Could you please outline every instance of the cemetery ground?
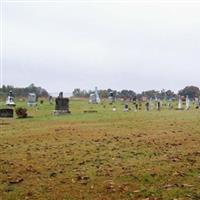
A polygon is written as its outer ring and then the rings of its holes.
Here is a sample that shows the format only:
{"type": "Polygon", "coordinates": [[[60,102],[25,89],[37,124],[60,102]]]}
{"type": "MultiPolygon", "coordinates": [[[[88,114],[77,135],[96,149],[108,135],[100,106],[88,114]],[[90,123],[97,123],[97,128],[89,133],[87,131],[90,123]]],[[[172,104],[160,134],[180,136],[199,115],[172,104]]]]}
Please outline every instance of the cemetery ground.
{"type": "MultiPolygon", "coordinates": [[[[24,119],[5,119],[0,121],[0,199],[4,200],[11,199],[28,199],[77,200],[81,199],[90,200],[146,199],[153,200],[159,199],[200,200],[200,111],[193,108],[189,111],[164,110],[147,112],[143,110],[137,112],[131,111],[126,113],[122,112],[123,106],[119,101],[116,106],[117,111],[112,113],[112,106],[107,103],[103,105],[91,105],[85,100],[70,100],[71,115],[59,116],[53,116],[54,105],[50,105],[47,101],[36,107],[28,108],[28,113],[31,117],[24,119]],[[99,111],[96,113],[83,113],[83,110],[93,109],[99,111]]],[[[26,107],[26,102],[17,102],[17,106],[26,107]]]]}

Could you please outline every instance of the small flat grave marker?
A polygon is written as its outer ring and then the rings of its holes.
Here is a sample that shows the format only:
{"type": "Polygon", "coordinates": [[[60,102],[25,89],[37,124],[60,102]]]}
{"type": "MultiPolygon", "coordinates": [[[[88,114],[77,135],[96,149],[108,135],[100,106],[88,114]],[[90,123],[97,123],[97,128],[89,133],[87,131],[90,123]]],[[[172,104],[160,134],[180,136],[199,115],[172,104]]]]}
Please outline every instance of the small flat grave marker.
{"type": "Polygon", "coordinates": [[[13,109],[9,108],[2,108],[4,109],[0,109],[0,118],[13,118],[14,114],[14,113],[13,109]]]}

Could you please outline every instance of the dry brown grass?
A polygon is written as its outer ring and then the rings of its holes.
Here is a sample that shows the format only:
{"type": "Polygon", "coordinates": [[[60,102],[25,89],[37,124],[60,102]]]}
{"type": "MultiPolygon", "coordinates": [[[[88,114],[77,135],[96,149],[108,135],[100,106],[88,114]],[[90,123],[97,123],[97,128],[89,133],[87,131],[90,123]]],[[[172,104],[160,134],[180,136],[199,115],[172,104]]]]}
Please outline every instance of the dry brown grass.
{"type": "Polygon", "coordinates": [[[112,113],[109,109],[99,108],[98,113],[80,114],[81,110],[80,102],[74,102],[71,107],[76,111],[70,116],[55,118],[52,116],[47,119],[49,106],[42,108],[38,111],[33,109],[30,111],[35,118],[25,119],[15,119],[10,121],[9,124],[1,125],[0,142],[0,195],[2,199],[48,199],[57,200],[64,199],[68,200],[79,199],[104,200],[129,199],[192,199],[200,200],[200,112],[196,110],[187,111],[164,111],[160,112],[152,111],[148,113],[143,111],[136,113],[124,113],[120,111],[116,113],[112,113]],[[38,116],[46,115],[42,118],[38,116]]]}

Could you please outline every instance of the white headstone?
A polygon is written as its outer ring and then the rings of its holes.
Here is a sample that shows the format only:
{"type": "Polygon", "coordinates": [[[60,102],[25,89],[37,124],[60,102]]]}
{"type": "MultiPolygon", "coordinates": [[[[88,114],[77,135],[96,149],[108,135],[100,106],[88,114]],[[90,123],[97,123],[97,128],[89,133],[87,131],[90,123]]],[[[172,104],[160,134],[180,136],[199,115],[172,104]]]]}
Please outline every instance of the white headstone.
{"type": "Polygon", "coordinates": [[[196,96],[195,99],[196,108],[199,108],[199,100],[196,96]]]}
{"type": "Polygon", "coordinates": [[[190,108],[190,100],[188,96],[186,96],[186,110],[189,110],[190,108]]]}
{"type": "Polygon", "coordinates": [[[92,93],[91,95],[90,93],[89,102],[90,103],[96,103],[96,97],[94,93],[92,93]]]}
{"type": "Polygon", "coordinates": [[[102,102],[101,101],[99,96],[97,87],[95,87],[96,102],[98,103],[102,102]]]}
{"type": "Polygon", "coordinates": [[[182,101],[181,96],[179,96],[178,103],[178,109],[180,109],[181,111],[182,107],[182,101]]]}
{"type": "Polygon", "coordinates": [[[15,106],[16,105],[14,101],[14,97],[12,91],[9,91],[9,94],[6,101],[6,105],[9,106],[15,106]]]}
{"type": "Polygon", "coordinates": [[[101,102],[98,92],[97,87],[95,87],[95,93],[91,93],[89,99],[89,103],[100,103],[101,102]]]}
{"type": "Polygon", "coordinates": [[[28,103],[27,101],[28,106],[33,106],[37,105],[37,101],[36,103],[37,98],[35,93],[29,93],[28,96],[28,103]]]}

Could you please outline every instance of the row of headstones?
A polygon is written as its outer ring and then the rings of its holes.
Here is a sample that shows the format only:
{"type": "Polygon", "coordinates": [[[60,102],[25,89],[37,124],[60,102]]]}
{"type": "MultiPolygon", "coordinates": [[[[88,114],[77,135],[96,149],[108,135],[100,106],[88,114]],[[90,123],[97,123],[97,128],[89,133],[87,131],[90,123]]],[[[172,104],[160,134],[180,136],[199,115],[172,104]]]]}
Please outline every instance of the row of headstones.
{"type": "MultiPolygon", "coordinates": [[[[63,97],[63,92],[60,92],[58,97],[55,100],[56,103],[55,108],[54,115],[60,115],[70,113],[69,108],[69,99],[63,97]]],[[[4,117],[8,116],[9,117],[13,117],[13,110],[10,108],[6,108],[8,109],[0,109],[0,117],[4,117]]],[[[34,93],[30,93],[28,97],[28,105],[31,106],[35,105],[37,104],[36,100],[37,100],[36,96],[34,93]]],[[[12,93],[12,91],[10,91],[6,102],[6,105],[11,106],[15,106],[14,97],[12,93]]],[[[153,102],[151,99],[145,103],[146,110],[148,111],[153,109],[154,105],[153,106],[153,102]]],[[[162,104],[160,100],[156,99],[155,104],[156,102],[156,109],[159,110],[161,109],[162,104]]],[[[95,103],[98,102],[100,102],[100,99],[98,95],[97,88],[95,88],[95,103]]],[[[188,96],[186,98],[186,110],[189,110],[190,106],[190,100],[188,96]]],[[[179,97],[178,104],[178,110],[182,110],[182,101],[181,97],[179,97]]],[[[134,103],[135,107],[135,111],[138,111],[140,108],[141,107],[139,103],[135,101],[134,103]]],[[[198,98],[195,99],[196,105],[196,107],[200,108],[200,102],[198,98]]],[[[125,104],[124,109],[125,112],[129,111],[129,105],[127,104],[125,104]]],[[[172,109],[173,108],[172,103],[172,101],[169,101],[168,105],[169,109],[172,109]]],[[[109,96],[111,100],[114,101],[114,96],[111,92],[111,95],[109,96]]],[[[113,110],[114,111],[116,111],[116,107],[114,105],[113,110]]],[[[89,101],[90,103],[94,103],[93,101],[89,101]]],[[[52,101],[52,98],[50,98],[49,101],[52,101]]]]}
{"type": "MultiPolygon", "coordinates": [[[[145,106],[146,111],[149,111],[154,109],[155,108],[157,110],[161,110],[162,104],[162,102],[160,100],[156,99],[154,103],[151,99],[148,101],[146,101],[145,106]]],[[[188,96],[187,95],[185,103],[185,107],[183,107],[183,103],[181,97],[179,97],[178,102],[178,108],[177,106],[176,110],[189,110],[191,106],[191,102],[188,96]]],[[[134,101],[134,110],[136,111],[141,110],[142,104],[143,103],[139,103],[136,101],[134,101]]],[[[197,98],[195,98],[195,108],[200,109],[200,100],[197,98]]],[[[173,109],[173,105],[172,100],[169,100],[167,105],[168,109],[173,109]]],[[[124,106],[124,112],[128,112],[130,109],[129,110],[129,105],[126,103],[124,106]]],[[[116,111],[116,107],[114,105],[113,110],[114,111],[116,111]]]]}

